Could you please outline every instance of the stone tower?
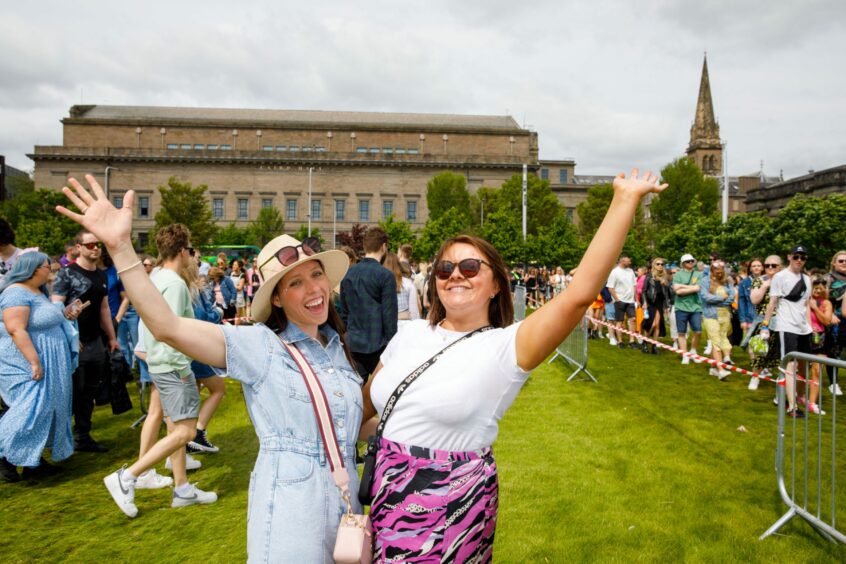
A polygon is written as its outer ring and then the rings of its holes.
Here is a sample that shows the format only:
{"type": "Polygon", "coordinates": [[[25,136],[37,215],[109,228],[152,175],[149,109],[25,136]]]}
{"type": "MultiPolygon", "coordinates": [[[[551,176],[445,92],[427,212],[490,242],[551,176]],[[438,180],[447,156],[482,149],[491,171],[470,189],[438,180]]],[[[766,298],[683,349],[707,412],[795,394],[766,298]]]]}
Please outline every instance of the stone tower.
{"type": "Polygon", "coordinates": [[[704,59],[694,122],[691,128],[689,145],[686,152],[706,175],[717,176],[722,175],[722,149],[718,124],[715,118],[712,101],[706,55],[704,59]]]}

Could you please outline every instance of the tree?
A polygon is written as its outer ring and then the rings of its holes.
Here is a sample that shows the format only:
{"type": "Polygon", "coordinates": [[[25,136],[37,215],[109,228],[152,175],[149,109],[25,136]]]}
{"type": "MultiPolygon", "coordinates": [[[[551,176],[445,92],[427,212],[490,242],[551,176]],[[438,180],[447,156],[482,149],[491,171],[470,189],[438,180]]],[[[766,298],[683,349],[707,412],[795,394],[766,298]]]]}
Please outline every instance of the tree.
{"type": "Polygon", "coordinates": [[[846,225],[846,197],[842,194],[832,194],[822,197],[809,197],[803,194],[798,194],[782,209],[772,221],[769,237],[769,254],[785,255],[792,246],[801,244],[808,248],[808,268],[815,267],[828,268],[831,258],[835,252],[846,248],[846,231],[843,226],[846,225]]]}
{"type": "Polygon", "coordinates": [[[579,220],[579,232],[585,240],[589,240],[594,234],[599,227],[607,212],[613,197],[613,186],[609,183],[603,183],[589,188],[587,192],[587,199],[577,205],[577,212],[579,220]]]}
{"type": "Polygon", "coordinates": [[[426,200],[430,219],[438,219],[450,210],[455,210],[466,221],[470,221],[471,214],[470,209],[470,194],[466,187],[467,181],[464,175],[449,171],[445,171],[434,176],[427,184],[426,200]]]}
{"type": "Polygon", "coordinates": [[[398,248],[403,244],[407,243],[412,245],[416,242],[416,238],[409,222],[403,221],[395,221],[393,214],[383,221],[379,222],[379,227],[384,230],[388,237],[390,251],[396,253],[398,248]]]}
{"type": "Polygon", "coordinates": [[[420,257],[424,260],[428,260],[434,257],[442,244],[447,239],[465,232],[468,228],[467,218],[458,209],[449,209],[438,218],[434,219],[430,218],[422,230],[415,249],[415,256],[420,257]]]}
{"type": "MultiPolygon", "coordinates": [[[[548,181],[539,179],[535,174],[529,174],[527,181],[527,234],[537,235],[541,226],[550,226],[556,218],[564,212],[563,207],[552,192],[548,181]]],[[[520,219],[522,231],[522,175],[515,174],[501,186],[492,203],[492,211],[500,211],[513,214],[520,219]]]]}
{"type": "Polygon", "coordinates": [[[691,253],[694,257],[701,258],[706,257],[717,248],[716,244],[722,228],[719,216],[715,213],[708,215],[702,214],[702,205],[696,197],[689,203],[689,210],[682,214],[677,222],[661,239],[657,248],[659,254],[671,260],[678,261],[682,253],[691,253]]]}
{"type": "Polygon", "coordinates": [[[716,215],[719,198],[719,183],[717,179],[712,177],[706,177],[692,159],[683,157],[666,166],[661,172],[661,182],[670,185],[651,202],[650,211],[656,227],[661,234],[672,229],[679,223],[681,217],[688,212],[692,201],[696,198],[700,204],[700,214],[706,216],[716,215]]]}
{"type": "Polygon", "coordinates": [[[236,223],[232,222],[225,227],[217,230],[211,243],[216,246],[229,245],[242,245],[255,244],[248,229],[244,228],[238,227],[236,223]]]}
{"type": "Polygon", "coordinates": [[[578,265],[584,252],[584,247],[580,239],[577,229],[565,215],[559,215],[550,226],[541,227],[537,236],[530,237],[528,241],[530,257],[536,262],[552,267],[561,266],[568,271],[578,265]]]}
{"type": "Polygon", "coordinates": [[[261,209],[256,219],[247,228],[249,241],[261,248],[276,237],[284,233],[284,220],[276,207],[267,207],[261,209]]]}
{"type": "Polygon", "coordinates": [[[722,225],[720,233],[715,241],[717,249],[721,256],[731,260],[747,260],[756,256],[763,257],[770,253],[772,236],[771,229],[772,219],[764,212],[751,212],[749,213],[731,215],[726,223],[722,225]]]}
{"type": "Polygon", "coordinates": [[[489,214],[486,213],[485,224],[479,231],[479,235],[493,245],[503,257],[506,263],[513,264],[521,263],[527,261],[527,244],[523,242],[522,231],[522,219],[514,214],[509,210],[496,210],[489,214]]]}
{"type": "Polygon", "coordinates": [[[21,175],[6,176],[6,198],[10,200],[25,194],[35,192],[34,181],[29,174],[19,174],[21,175]]]}
{"type": "Polygon", "coordinates": [[[16,247],[37,247],[50,256],[58,256],[64,254],[64,244],[74,239],[81,228],[78,224],[54,211],[57,205],[62,205],[74,211],[78,211],[61,192],[47,189],[20,193],[13,199],[0,203],[0,215],[6,218],[16,235],[16,247]]]}
{"type": "MultiPolygon", "coordinates": [[[[205,195],[208,188],[204,185],[193,186],[188,182],[181,182],[175,177],[170,177],[166,186],[160,185],[158,189],[161,195],[161,209],[156,213],[154,232],[168,225],[175,223],[181,223],[187,226],[191,233],[192,244],[196,247],[201,247],[211,241],[217,229],[208,201],[205,195]]],[[[155,240],[152,236],[146,251],[151,254],[156,254],[155,240]]]]}
{"type": "Polygon", "coordinates": [[[342,231],[338,232],[338,241],[341,246],[347,246],[353,249],[358,256],[364,256],[363,239],[368,227],[355,222],[352,226],[350,232],[342,231]]]}
{"type": "MultiPolygon", "coordinates": [[[[302,241],[309,236],[309,230],[307,224],[302,224],[298,229],[292,236],[296,239],[302,241]]],[[[327,248],[326,246],[326,242],[323,238],[318,228],[312,227],[310,236],[317,238],[320,242],[321,248],[323,249],[327,248]]]]}

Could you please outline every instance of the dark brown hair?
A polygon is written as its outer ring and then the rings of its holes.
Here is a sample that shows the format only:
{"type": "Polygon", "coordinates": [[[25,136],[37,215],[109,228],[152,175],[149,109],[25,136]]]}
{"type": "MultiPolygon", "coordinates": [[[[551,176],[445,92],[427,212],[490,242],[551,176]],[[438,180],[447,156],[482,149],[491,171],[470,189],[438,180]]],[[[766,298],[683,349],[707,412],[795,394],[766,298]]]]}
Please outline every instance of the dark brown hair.
{"type": "Polygon", "coordinates": [[[365,233],[363,240],[363,248],[366,253],[374,253],[379,251],[382,245],[388,243],[388,237],[385,231],[379,227],[372,227],[365,233]]]}
{"type": "Polygon", "coordinates": [[[159,259],[163,261],[169,260],[177,256],[181,251],[189,246],[191,234],[187,227],[180,223],[176,223],[165,226],[156,233],[156,246],[158,250],[159,259]]]}
{"type": "MultiPolygon", "coordinates": [[[[490,324],[498,328],[506,327],[512,324],[514,320],[514,311],[510,291],[510,279],[507,268],[502,257],[493,245],[481,238],[470,235],[460,235],[446,240],[442,245],[437,254],[433,263],[435,265],[441,260],[445,252],[452,246],[456,244],[467,244],[473,246],[483,255],[483,259],[490,265],[494,280],[498,287],[498,292],[488,305],[488,315],[490,324]]],[[[446,310],[439,297],[436,287],[436,268],[432,268],[430,278],[430,285],[433,289],[428,320],[432,326],[436,325],[446,318],[446,310]]]]}

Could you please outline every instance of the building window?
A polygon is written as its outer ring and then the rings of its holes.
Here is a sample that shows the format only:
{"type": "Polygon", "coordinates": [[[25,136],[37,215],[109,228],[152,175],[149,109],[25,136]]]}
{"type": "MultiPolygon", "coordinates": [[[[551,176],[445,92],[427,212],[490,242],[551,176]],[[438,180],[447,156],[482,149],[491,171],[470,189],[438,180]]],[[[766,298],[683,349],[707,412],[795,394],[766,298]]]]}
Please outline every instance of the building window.
{"type": "Polygon", "coordinates": [[[298,146],[290,146],[289,149],[290,152],[298,152],[300,151],[300,147],[298,146]]]}
{"type": "Polygon", "coordinates": [[[568,170],[566,169],[561,169],[559,172],[559,183],[562,184],[566,184],[568,181],[568,170]]]}
{"type": "Polygon", "coordinates": [[[150,216],[149,209],[149,196],[140,196],[139,199],[139,218],[147,218],[150,216]]]}
{"type": "Polygon", "coordinates": [[[275,148],[271,145],[265,145],[263,146],[262,147],[262,151],[273,151],[274,149],[275,148]]]}
{"type": "Polygon", "coordinates": [[[369,150],[365,147],[359,147],[357,148],[356,149],[356,153],[367,153],[368,151],[369,150]]]}
{"type": "Polygon", "coordinates": [[[394,149],[392,148],[383,148],[382,151],[385,154],[392,154],[394,153],[394,149]]]}
{"type": "Polygon", "coordinates": [[[168,143],[167,145],[167,149],[172,150],[177,149],[179,148],[178,144],[172,143],[168,143]]]}
{"type": "Polygon", "coordinates": [[[575,208],[567,208],[566,211],[566,215],[567,219],[571,222],[573,221],[574,217],[575,208]]]}
{"type": "Polygon", "coordinates": [[[248,205],[249,201],[247,198],[238,198],[237,215],[237,219],[248,219],[249,215],[248,211],[249,211],[248,205]]]}
{"type": "Polygon", "coordinates": [[[317,146],[314,148],[315,152],[323,153],[326,152],[326,147],[321,146],[317,146]]]}
{"type": "Polygon", "coordinates": [[[383,200],[383,219],[386,219],[393,215],[393,200],[383,200]]]}
{"type": "Polygon", "coordinates": [[[548,180],[549,178],[549,169],[545,168],[541,168],[541,179],[544,180],[548,180]]]}
{"type": "Polygon", "coordinates": [[[335,200],[335,218],[341,220],[345,219],[345,200],[335,200]]]}
{"type": "Polygon", "coordinates": [[[311,220],[321,220],[321,200],[312,200],[311,205],[311,220]]]}
{"type": "Polygon", "coordinates": [[[203,150],[205,149],[205,145],[203,144],[194,144],[193,148],[195,149],[193,150],[203,150]]]}
{"type": "Polygon", "coordinates": [[[123,207],[123,196],[114,196],[113,199],[113,206],[119,209],[123,207]]]}
{"type": "Polygon", "coordinates": [[[224,202],[223,198],[213,198],[213,217],[216,219],[222,219],[224,216],[224,202]]]}
{"type": "Polygon", "coordinates": [[[218,150],[218,145],[216,144],[210,144],[206,146],[208,150],[218,150]]]}
{"type": "Polygon", "coordinates": [[[192,145],[190,144],[181,144],[180,147],[182,149],[192,149],[192,145]]]}
{"type": "Polygon", "coordinates": [[[231,150],[231,145],[229,144],[221,144],[220,146],[220,150],[231,150]]]}
{"type": "Polygon", "coordinates": [[[267,208],[272,208],[273,206],[273,200],[270,198],[263,198],[261,202],[261,205],[262,209],[267,208]]]}
{"type": "Polygon", "coordinates": [[[371,147],[369,151],[369,152],[373,154],[377,154],[380,152],[380,148],[378,147],[371,147]]]}
{"type": "Polygon", "coordinates": [[[139,232],[137,235],[138,244],[141,249],[145,248],[148,244],[149,241],[148,232],[139,232]]]}
{"type": "Polygon", "coordinates": [[[297,199],[288,199],[286,202],[286,220],[296,220],[297,216],[297,199]]]}
{"type": "Polygon", "coordinates": [[[406,149],[402,148],[396,148],[395,153],[398,154],[406,154],[406,149]]]}
{"type": "Polygon", "coordinates": [[[407,204],[407,221],[416,221],[417,217],[417,201],[408,201],[407,204]]]}
{"type": "Polygon", "coordinates": [[[280,152],[284,152],[287,151],[287,146],[285,145],[277,145],[276,147],[276,151],[280,152]]]}
{"type": "Polygon", "coordinates": [[[407,152],[409,154],[415,155],[419,154],[419,150],[418,149],[410,148],[412,149],[408,149],[407,152]]]}
{"type": "Polygon", "coordinates": [[[369,201],[365,200],[361,200],[359,203],[359,221],[369,221],[369,201]]]}

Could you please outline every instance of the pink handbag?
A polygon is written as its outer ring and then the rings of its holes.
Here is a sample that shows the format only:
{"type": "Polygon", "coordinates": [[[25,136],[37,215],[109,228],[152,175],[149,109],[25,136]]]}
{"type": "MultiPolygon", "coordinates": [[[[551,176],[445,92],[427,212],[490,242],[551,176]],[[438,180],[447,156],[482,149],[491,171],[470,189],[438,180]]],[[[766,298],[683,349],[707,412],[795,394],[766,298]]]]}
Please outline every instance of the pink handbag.
{"type": "Polygon", "coordinates": [[[349,476],[345,468],[332,421],[331,413],[322,388],[310,365],[297,348],[286,343],[280,337],[280,340],[298,366],[303,376],[313,404],[321,437],[325,448],[333,479],[347,505],[347,511],[341,518],[338,530],[333,556],[336,563],[347,564],[370,563],[372,559],[372,529],[369,516],[353,513],[350,497],[349,484],[349,476]]]}

